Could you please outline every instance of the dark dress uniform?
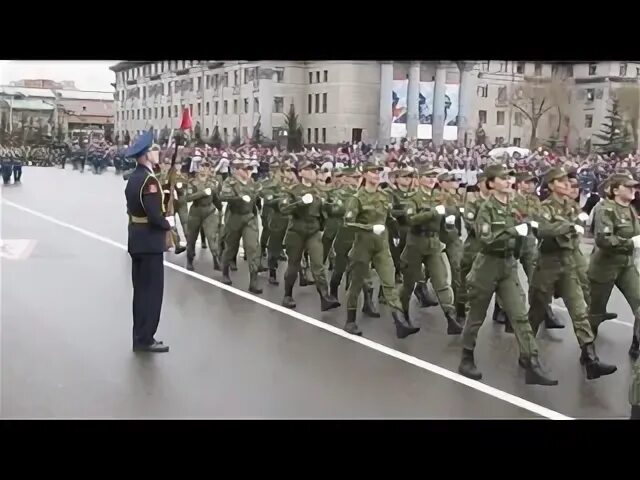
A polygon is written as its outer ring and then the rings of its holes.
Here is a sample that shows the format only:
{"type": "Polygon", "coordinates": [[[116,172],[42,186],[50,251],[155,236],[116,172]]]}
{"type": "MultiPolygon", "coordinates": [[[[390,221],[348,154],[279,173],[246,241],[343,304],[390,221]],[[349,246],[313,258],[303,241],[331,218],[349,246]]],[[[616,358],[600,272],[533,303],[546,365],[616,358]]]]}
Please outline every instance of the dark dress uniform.
{"type": "MultiPolygon", "coordinates": [[[[164,278],[163,253],[166,249],[166,232],[171,229],[171,225],[164,216],[163,207],[163,193],[159,182],[151,170],[142,164],[138,164],[129,177],[125,191],[129,218],[128,233],[128,251],[132,259],[133,305],[133,351],[167,352],[169,347],[153,339],[159,324],[163,296],[164,278]]],[[[142,135],[128,150],[125,156],[138,158],[148,151],[152,143],[153,138],[150,132],[142,135]]]]}

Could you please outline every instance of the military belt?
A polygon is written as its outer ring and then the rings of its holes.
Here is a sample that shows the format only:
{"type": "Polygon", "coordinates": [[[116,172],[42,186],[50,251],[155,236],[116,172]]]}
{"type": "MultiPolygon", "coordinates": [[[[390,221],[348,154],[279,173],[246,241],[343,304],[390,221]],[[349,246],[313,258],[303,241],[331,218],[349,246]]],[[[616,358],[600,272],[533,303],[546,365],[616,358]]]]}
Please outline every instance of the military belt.
{"type": "Polygon", "coordinates": [[[132,215],[129,215],[129,219],[130,223],[137,224],[145,224],[149,223],[147,217],[140,217],[132,215]]]}
{"type": "Polygon", "coordinates": [[[511,258],[515,258],[515,252],[513,251],[507,250],[505,251],[489,251],[481,252],[484,254],[488,256],[500,258],[510,259],[511,258]]]}

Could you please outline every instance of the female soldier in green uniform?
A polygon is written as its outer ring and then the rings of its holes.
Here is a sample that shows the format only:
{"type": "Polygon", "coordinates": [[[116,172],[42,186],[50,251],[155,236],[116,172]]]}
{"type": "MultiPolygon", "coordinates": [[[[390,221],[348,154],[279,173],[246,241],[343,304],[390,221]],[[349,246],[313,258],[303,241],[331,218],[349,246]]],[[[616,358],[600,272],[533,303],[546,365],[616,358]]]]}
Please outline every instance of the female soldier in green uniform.
{"type": "Polygon", "coordinates": [[[412,325],[407,313],[403,308],[395,288],[395,269],[389,247],[389,239],[385,225],[389,219],[392,206],[391,194],[380,189],[380,173],[383,168],[375,163],[364,164],[364,184],[348,202],[344,219],[345,227],[354,229],[356,233],[353,246],[350,253],[351,282],[348,290],[347,309],[347,321],[344,330],[352,334],[359,335],[363,334],[356,323],[356,315],[359,294],[366,279],[369,275],[370,265],[372,264],[380,279],[385,299],[392,310],[392,315],[396,328],[397,338],[404,338],[419,331],[419,327],[412,325]]]}
{"type": "Polygon", "coordinates": [[[597,333],[601,320],[597,318],[598,314],[604,314],[614,284],[621,291],[630,306],[635,318],[632,342],[629,355],[636,360],[639,356],[640,318],[640,277],[635,257],[640,247],[640,223],[631,205],[638,182],[630,175],[614,174],[608,181],[608,197],[594,208],[594,222],[595,248],[590,259],[588,275],[590,281],[592,322],[593,331],[597,333]]]}

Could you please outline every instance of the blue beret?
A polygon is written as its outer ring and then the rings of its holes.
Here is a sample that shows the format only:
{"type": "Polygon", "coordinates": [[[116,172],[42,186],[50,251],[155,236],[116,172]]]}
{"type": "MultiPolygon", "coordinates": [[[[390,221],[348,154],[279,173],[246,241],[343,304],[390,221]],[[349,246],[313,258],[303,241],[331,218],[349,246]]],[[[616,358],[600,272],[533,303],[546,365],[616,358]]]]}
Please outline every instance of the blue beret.
{"type": "Polygon", "coordinates": [[[149,130],[148,132],[145,132],[136,139],[133,143],[124,153],[125,157],[129,158],[132,157],[137,158],[141,156],[147,152],[151,147],[153,143],[153,131],[149,130]]]}

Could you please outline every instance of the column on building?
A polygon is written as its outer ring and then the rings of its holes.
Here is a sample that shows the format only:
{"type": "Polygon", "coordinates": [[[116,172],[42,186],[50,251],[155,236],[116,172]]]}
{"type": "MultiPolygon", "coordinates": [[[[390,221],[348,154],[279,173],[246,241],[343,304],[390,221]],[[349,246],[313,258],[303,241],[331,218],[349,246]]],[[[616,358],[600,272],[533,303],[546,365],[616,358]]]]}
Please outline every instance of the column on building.
{"type": "Polygon", "coordinates": [[[273,133],[272,125],[273,103],[273,82],[274,70],[270,68],[264,68],[260,67],[258,70],[259,82],[259,91],[258,95],[259,101],[259,111],[261,126],[261,131],[264,137],[271,139],[273,133]]]}
{"type": "Polygon", "coordinates": [[[415,61],[410,63],[408,84],[407,103],[407,138],[417,139],[419,116],[418,108],[419,102],[420,70],[420,61],[415,61]]]}
{"type": "Polygon", "coordinates": [[[438,62],[436,66],[433,104],[432,127],[432,140],[434,145],[438,146],[442,145],[444,139],[446,88],[447,64],[446,62],[438,62]]]}
{"type": "Polygon", "coordinates": [[[460,71],[459,94],[459,109],[457,123],[457,132],[458,144],[466,146],[466,142],[470,139],[474,138],[472,120],[473,113],[472,106],[474,95],[474,83],[472,74],[474,66],[474,62],[458,62],[458,66],[460,71]]]}
{"type": "Polygon", "coordinates": [[[386,145],[390,144],[391,133],[392,111],[393,73],[393,62],[385,61],[380,63],[380,91],[378,129],[378,144],[381,149],[386,145]]]}

